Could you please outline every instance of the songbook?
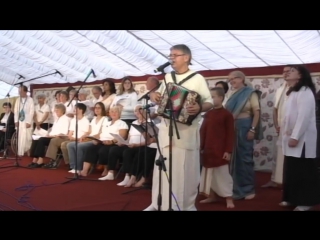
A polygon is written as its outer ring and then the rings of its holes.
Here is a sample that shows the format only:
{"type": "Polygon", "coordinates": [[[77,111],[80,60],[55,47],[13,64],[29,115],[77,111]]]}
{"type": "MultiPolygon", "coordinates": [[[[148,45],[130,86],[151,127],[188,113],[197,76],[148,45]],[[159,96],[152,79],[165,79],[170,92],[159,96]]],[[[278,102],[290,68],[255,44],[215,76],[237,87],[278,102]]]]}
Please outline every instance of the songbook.
{"type": "Polygon", "coordinates": [[[85,138],[89,138],[87,139],[98,141],[100,143],[104,142],[103,141],[92,136],[88,136],[85,138]]]}
{"type": "MultiPolygon", "coordinates": [[[[147,128],[148,134],[152,137],[156,136],[157,135],[159,130],[157,126],[154,124],[150,122],[147,122],[147,128]]],[[[134,124],[132,124],[130,125],[134,127],[142,134],[146,133],[146,123],[144,123],[140,125],[134,124]]]]}
{"type": "Polygon", "coordinates": [[[109,134],[112,135],[119,144],[125,145],[129,145],[129,141],[128,140],[124,140],[120,135],[111,133],[109,134]]]}
{"type": "Polygon", "coordinates": [[[35,135],[39,136],[44,137],[48,136],[48,131],[42,128],[38,129],[36,128],[33,133],[35,135]]]}

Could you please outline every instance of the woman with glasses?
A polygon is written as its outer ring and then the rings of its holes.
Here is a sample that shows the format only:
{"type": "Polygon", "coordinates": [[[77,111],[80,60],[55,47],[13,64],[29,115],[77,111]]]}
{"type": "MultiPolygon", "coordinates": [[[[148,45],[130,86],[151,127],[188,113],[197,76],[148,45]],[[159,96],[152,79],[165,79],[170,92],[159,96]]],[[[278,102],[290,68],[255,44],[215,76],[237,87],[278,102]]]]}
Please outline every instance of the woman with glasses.
{"type": "Polygon", "coordinates": [[[104,116],[106,116],[105,105],[101,102],[97,102],[94,107],[94,112],[95,116],[90,123],[89,131],[87,135],[83,136],[78,143],[77,148],[77,152],[76,150],[76,146],[75,142],[71,142],[67,144],[68,153],[69,157],[69,161],[71,170],[68,172],[72,173],[76,173],[74,172],[80,173],[83,167],[83,157],[88,148],[93,145],[93,141],[87,138],[86,137],[90,136],[95,138],[99,138],[102,128],[104,121],[108,121],[108,119],[104,116]]]}

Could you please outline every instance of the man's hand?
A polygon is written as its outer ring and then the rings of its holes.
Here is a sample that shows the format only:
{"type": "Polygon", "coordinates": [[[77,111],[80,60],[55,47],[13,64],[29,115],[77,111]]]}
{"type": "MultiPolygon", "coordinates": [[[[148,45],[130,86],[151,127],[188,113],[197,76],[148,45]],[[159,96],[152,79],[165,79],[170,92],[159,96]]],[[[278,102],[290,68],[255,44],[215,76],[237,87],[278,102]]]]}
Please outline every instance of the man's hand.
{"type": "Polygon", "coordinates": [[[18,127],[19,126],[19,122],[16,122],[15,125],[15,127],[18,127]]]}
{"type": "Polygon", "coordinates": [[[5,132],[6,132],[6,128],[3,128],[2,131],[5,132]]]}
{"type": "Polygon", "coordinates": [[[151,101],[159,104],[161,102],[162,98],[160,93],[156,92],[152,92],[151,94],[150,92],[150,97],[151,101]]]}
{"type": "Polygon", "coordinates": [[[223,156],[223,160],[224,159],[228,161],[230,161],[231,155],[230,153],[225,152],[223,156]]]}
{"type": "Polygon", "coordinates": [[[131,148],[137,147],[137,144],[129,144],[128,147],[131,148]]]}
{"type": "Polygon", "coordinates": [[[188,114],[193,115],[195,115],[199,113],[200,111],[200,105],[198,103],[194,103],[192,104],[188,104],[186,108],[186,109],[188,113],[188,114]]]}
{"type": "Polygon", "coordinates": [[[26,128],[30,128],[31,126],[31,124],[27,123],[26,124],[26,128]]]}

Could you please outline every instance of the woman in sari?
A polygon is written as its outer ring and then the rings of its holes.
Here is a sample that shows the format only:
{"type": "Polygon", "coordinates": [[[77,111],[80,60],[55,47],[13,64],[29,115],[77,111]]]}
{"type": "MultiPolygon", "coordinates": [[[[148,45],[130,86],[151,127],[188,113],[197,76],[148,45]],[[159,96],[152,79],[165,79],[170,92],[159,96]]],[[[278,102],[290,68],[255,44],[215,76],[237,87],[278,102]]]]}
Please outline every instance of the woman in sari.
{"type": "Polygon", "coordinates": [[[254,145],[254,140],[260,140],[263,138],[260,118],[260,100],[259,102],[260,93],[245,83],[245,75],[240,71],[234,71],[229,74],[229,81],[233,89],[226,103],[225,108],[233,114],[235,121],[236,136],[235,147],[233,151],[230,168],[234,183],[233,192],[233,199],[245,199],[247,200],[255,198],[255,179],[253,155],[254,145]]]}

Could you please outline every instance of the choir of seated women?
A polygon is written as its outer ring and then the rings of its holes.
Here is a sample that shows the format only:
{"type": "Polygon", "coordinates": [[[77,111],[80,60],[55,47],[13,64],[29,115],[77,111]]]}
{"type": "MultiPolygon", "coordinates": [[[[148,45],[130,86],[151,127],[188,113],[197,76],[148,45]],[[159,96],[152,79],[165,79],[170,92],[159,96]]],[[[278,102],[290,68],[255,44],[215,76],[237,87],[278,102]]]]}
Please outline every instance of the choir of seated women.
{"type": "Polygon", "coordinates": [[[108,119],[104,116],[106,116],[105,105],[101,102],[97,102],[94,106],[94,115],[95,115],[90,124],[89,130],[88,134],[84,135],[80,140],[77,145],[77,150],[76,147],[76,142],[71,142],[67,144],[68,153],[69,157],[69,161],[71,170],[68,172],[73,173],[77,172],[79,174],[83,167],[83,162],[85,153],[90,146],[94,144],[93,141],[86,137],[90,136],[94,138],[99,138],[102,128],[104,122],[108,122],[108,119]]]}
{"type": "Polygon", "coordinates": [[[4,152],[6,150],[5,148],[7,145],[6,141],[8,141],[12,136],[15,131],[14,114],[11,109],[11,107],[12,107],[10,102],[4,102],[3,104],[3,108],[4,112],[2,114],[1,112],[0,121],[0,126],[2,126],[2,128],[0,131],[0,152],[4,152]]]}
{"type": "Polygon", "coordinates": [[[120,120],[121,112],[121,108],[116,106],[115,107],[111,107],[109,113],[111,120],[103,122],[101,133],[99,137],[99,141],[95,140],[93,142],[94,144],[87,148],[84,157],[83,168],[79,175],[83,176],[87,176],[90,168],[92,164],[97,164],[104,165],[104,170],[102,174],[103,178],[99,178],[99,180],[113,180],[114,176],[113,171],[108,172],[107,166],[110,164],[112,165],[118,163],[112,163],[108,161],[108,155],[110,148],[114,147],[116,142],[117,142],[112,134],[120,135],[123,139],[127,139],[128,130],[128,126],[124,121],[120,120]]]}
{"type": "Polygon", "coordinates": [[[51,129],[46,137],[41,137],[37,140],[32,140],[32,143],[30,151],[30,156],[33,157],[32,163],[28,165],[28,167],[33,168],[38,168],[44,166],[43,159],[45,156],[46,151],[45,147],[49,145],[51,139],[60,137],[58,136],[61,135],[66,135],[68,132],[70,122],[70,118],[65,115],[66,109],[65,105],[63,104],[56,104],[55,107],[55,113],[57,118],[56,119],[51,129]]]}
{"type": "MultiPolygon", "coordinates": [[[[134,125],[145,125],[146,121],[146,111],[142,109],[142,105],[137,105],[134,110],[137,120],[132,123],[128,136],[129,145],[124,145],[120,143],[117,143],[118,146],[113,147],[109,152],[109,157],[108,155],[109,162],[115,163],[119,158],[123,160],[123,165],[122,170],[125,174],[125,178],[122,182],[118,183],[118,186],[122,186],[129,187],[133,186],[136,187],[141,187],[145,182],[146,178],[151,171],[153,166],[156,153],[156,147],[155,143],[149,144],[153,141],[146,142],[143,134],[134,127],[134,125]],[[140,176],[141,176],[140,180],[136,182],[140,176]],[[145,148],[146,143],[148,146],[145,148]]],[[[109,171],[115,171],[115,165],[108,165],[109,171]]]]}
{"type": "Polygon", "coordinates": [[[60,147],[62,153],[65,164],[68,165],[69,163],[69,157],[67,148],[67,144],[76,140],[80,139],[88,133],[90,124],[89,120],[84,116],[86,109],[86,105],[82,103],[78,103],[75,105],[76,113],[75,118],[72,119],[70,123],[68,134],[64,136],[60,136],[59,138],[55,138],[51,140],[46,153],[47,158],[52,159],[49,163],[44,166],[44,168],[52,169],[56,169],[59,165],[61,159],[56,159],[56,155],[60,147]]]}

